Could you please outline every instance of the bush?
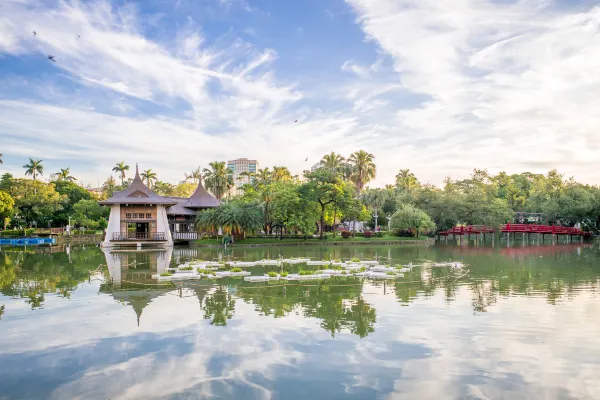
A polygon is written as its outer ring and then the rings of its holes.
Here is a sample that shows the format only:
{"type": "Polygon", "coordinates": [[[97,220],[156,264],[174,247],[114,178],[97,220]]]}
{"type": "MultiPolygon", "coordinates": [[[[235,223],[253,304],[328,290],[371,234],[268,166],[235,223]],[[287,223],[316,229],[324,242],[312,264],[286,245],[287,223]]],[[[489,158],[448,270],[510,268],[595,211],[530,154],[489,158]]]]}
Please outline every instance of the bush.
{"type": "Polygon", "coordinates": [[[16,229],[18,230],[5,230],[0,233],[0,236],[15,237],[29,236],[33,235],[34,231],[34,229],[30,229],[20,230],[16,229]]]}
{"type": "Polygon", "coordinates": [[[360,258],[356,257],[354,257],[349,261],[354,262],[356,263],[361,261],[360,258]]]}
{"type": "Polygon", "coordinates": [[[282,277],[286,277],[288,276],[288,272],[287,271],[283,271],[281,274],[282,277]]]}
{"type": "Polygon", "coordinates": [[[277,273],[273,271],[270,271],[266,274],[270,277],[277,277],[278,275],[277,273]]]}
{"type": "Polygon", "coordinates": [[[197,271],[198,273],[207,275],[211,275],[215,272],[214,271],[198,268],[197,271]]]}
{"type": "Polygon", "coordinates": [[[371,238],[373,236],[373,232],[369,231],[365,231],[364,234],[363,234],[365,238],[371,238]]]}
{"type": "Polygon", "coordinates": [[[383,236],[383,232],[379,231],[375,232],[374,231],[373,235],[378,238],[382,238],[383,236]]]}
{"type": "Polygon", "coordinates": [[[180,271],[192,271],[193,269],[193,267],[189,266],[187,267],[179,268],[180,271]]]}
{"type": "Polygon", "coordinates": [[[346,231],[342,231],[341,234],[341,235],[343,239],[347,239],[351,236],[350,232],[346,231]]]}
{"type": "Polygon", "coordinates": [[[172,276],[172,274],[168,271],[166,271],[160,274],[161,277],[165,277],[172,276]]]}
{"type": "Polygon", "coordinates": [[[243,269],[238,267],[234,268],[233,268],[229,271],[232,272],[236,273],[240,272],[243,272],[243,269]]]}
{"type": "Polygon", "coordinates": [[[312,275],[315,273],[312,271],[308,271],[302,270],[304,271],[299,271],[299,275],[303,276],[306,275],[312,275]]]}

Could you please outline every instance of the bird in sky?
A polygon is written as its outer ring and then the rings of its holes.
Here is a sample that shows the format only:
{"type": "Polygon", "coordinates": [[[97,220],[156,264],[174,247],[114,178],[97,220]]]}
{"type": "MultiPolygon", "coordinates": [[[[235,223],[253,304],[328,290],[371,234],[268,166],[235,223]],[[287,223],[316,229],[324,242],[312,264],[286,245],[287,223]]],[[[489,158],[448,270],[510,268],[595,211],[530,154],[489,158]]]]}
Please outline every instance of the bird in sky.
{"type": "Polygon", "coordinates": [[[305,162],[308,161],[308,156],[305,160],[305,162]]]}
{"type": "Polygon", "coordinates": [[[299,121],[295,120],[295,124],[296,123],[299,121]]]}
{"type": "Polygon", "coordinates": [[[80,38],[80,35],[78,33],[77,37],[80,38]]]}
{"type": "Polygon", "coordinates": [[[33,36],[36,36],[37,33],[35,32],[37,31],[33,31],[33,36]]]}
{"type": "Polygon", "coordinates": [[[49,61],[56,62],[56,59],[55,61],[54,56],[50,55],[49,54],[48,59],[51,60],[49,61]]]}

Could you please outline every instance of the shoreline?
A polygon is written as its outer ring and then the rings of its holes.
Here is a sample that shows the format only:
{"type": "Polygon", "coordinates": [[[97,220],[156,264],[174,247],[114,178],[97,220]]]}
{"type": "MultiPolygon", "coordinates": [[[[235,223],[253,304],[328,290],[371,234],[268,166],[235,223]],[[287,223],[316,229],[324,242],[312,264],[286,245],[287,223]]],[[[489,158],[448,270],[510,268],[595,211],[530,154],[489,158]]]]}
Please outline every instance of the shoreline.
{"type": "MultiPolygon", "coordinates": [[[[342,241],[328,242],[324,241],[304,242],[292,243],[288,242],[280,243],[243,243],[239,244],[235,243],[227,247],[234,248],[270,247],[284,247],[288,246],[292,247],[313,246],[358,246],[399,245],[431,245],[435,243],[435,239],[432,238],[424,240],[384,240],[368,242],[366,241],[342,241]]],[[[193,242],[189,242],[189,248],[222,248],[224,245],[216,244],[200,244],[193,242]]]]}

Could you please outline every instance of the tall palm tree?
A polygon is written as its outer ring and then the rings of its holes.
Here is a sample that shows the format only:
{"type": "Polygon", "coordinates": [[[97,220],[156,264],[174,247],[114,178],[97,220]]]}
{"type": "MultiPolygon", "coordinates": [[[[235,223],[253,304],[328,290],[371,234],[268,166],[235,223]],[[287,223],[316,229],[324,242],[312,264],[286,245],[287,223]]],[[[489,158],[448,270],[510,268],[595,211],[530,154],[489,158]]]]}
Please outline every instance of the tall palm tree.
{"type": "Polygon", "coordinates": [[[126,176],[126,172],[131,168],[127,165],[126,165],[124,161],[117,163],[115,167],[111,170],[113,171],[120,175],[122,184],[123,186],[126,176]]]}
{"type": "Polygon", "coordinates": [[[203,171],[203,177],[206,188],[220,201],[226,193],[234,186],[233,178],[225,162],[215,162],[217,161],[209,163],[209,168],[205,168],[203,171]]]}
{"type": "Polygon", "coordinates": [[[61,169],[60,172],[59,172],[55,174],[56,180],[72,182],[76,180],[76,178],[70,175],[70,168],[65,168],[67,169],[61,169]]]}
{"type": "Polygon", "coordinates": [[[351,154],[348,160],[352,168],[351,180],[356,186],[358,192],[361,192],[366,184],[376,177],[376,166],[374,162],[374,155],[363,150],[359,150],[351,154]]]}
{"type": "Polygon", "coordinates": [[[409,169],[403,169],[398,172],[395,178],[396,178],[396,186],[405,190],[409,190],[418,186],[418,180],[415,175],[411,173],[409,169]]]}
{"type": "Polygon", "coordinates": [[[30,175],[32,176],[34,181],[37,179],[37,175],[43,175],[43,169],[42,160],[34,160],[31,158],[29,158],[29,164],[26,164],[22,167],[26,169],[25,176],[30,175]]]}
{"type": "Polygon", "coordinates": [[[146,181],[146,185],[150,188],[151,188],[152,183],[156,181],[157,179],[157,175],[151,169],[147,169],[140,174],[141,178],[146,181]]]}
{"type": "Polygon", "coordinates": [[[193,183],[197,184],[202,177],[202,174],[201,169],[199,166],[197,169],[193,170],[192,171],[189,175],[186,172],[185,176],[185,180],[192,180],[193,183]]]}
{"type": "Polygon", "coordinates": [[[321,165],[322,167],[335,172],[340,172],[344,164],[345,160],[343,156],[332,151],[332,152],[323,156],[321,160],[321,165]]]}
{"type": "Polygon", "coordinates": [[[274,166],[273,169],[272,175],[272,179],[275,181],[282,182],[286,182],[292,180],[292,176],[288,168],[284,166],[274,166]]]}

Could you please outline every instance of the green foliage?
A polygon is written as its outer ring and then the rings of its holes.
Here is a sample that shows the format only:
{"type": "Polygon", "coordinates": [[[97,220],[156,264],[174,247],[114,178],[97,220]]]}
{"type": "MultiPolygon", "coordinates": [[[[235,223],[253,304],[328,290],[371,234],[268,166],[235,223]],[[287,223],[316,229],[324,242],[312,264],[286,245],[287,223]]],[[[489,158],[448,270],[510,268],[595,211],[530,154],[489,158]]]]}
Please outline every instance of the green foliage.
{"type": "Polygon", "coordinates": [[[354,262],[359,262],[361,261],[360,258],[356,257],[354,257],[349,261],[354,262]]]}
{"type": "Polygon", "coordinates": [[[363,150],[359,150],[351,154],[348,160],[351,167],[351,173],[350,178],[353,183],[355,183],[357,190],[360,193],[368,182],[375,178],[376,174],[376,166],[374,162],[374,155],[363,150]]]}
{"type": "Polygon", "coordinates": [[[42,160],[34,160],[31,158],[29,158],[29,163],[24,165],[25,166],[22,167],[26,169],[25,173],[26,177],[28,175],[32,176],[33,180],[37,180],[37,176],[39,175],[43,175],[43,172],[44,168],[42,162],[42,160]]]}
{"type": "Polygon", "coordinates": [[[93,229],[105,229],[107,224],[107,219],[109,215],[110,209],[106,207],[100,206],[96,200],[81,200],[74,205],[72,210],[74,215],[73,217],[76,224],[93,229]]]}
{"type": "Polygon", "coordinates": [[[210,169],[203,169],[204,186],[220,201],[224,196],[234,185],[233,179],[230,170],[228,170],[225,162],[215,162],[217,161],[209,163],[210,169]]]}
{"type": "Polygon", "coordinates": [[[63,204],[67,197],[57,192],[53,183],[47,183],[26,179],[13,179],[13,182],[10,193],[15,202],[15,222],[18,224],[27,225],[32,224],[34,220],[40,226],[46,226],[47,223],[52,220],[55,213],[63,209],[63,204]]]}
{"type": "MultiPolygon", "coordinates": [[[[200,268],[198,268],[197,271],[198,273],[208,275],[213,275],[214,271],[204,269],[200,268]]],[[[242,272],[240,271],[233,271],[232,269],[232,272],[242,272]]]]}
{"type": "Polygon", "coordinates": [[[277,277],[278,275],[277,273],[273,271],[270,271],[266,274],[270,277],[277,277]]]}
{"type": "Polygon", "coordinates": [[[172,273],[168,271],[166,271],[160,274],[161,277],[165,277],[172,276],[172,273]]]}
{"type": "Polygon", "coordinates": [[[281,272],[281,277],[287,277],[289,273],[286,271],[281,272]]]}
{"type": "Polygon", "coordinates": [[[233,267],[230,271],[235,273],[242,272],[243,272],[243,269],[238,267],[234,268],[233,267]]]}
{"type": "Polygon", "coordinates": [[[193,267],[192,266],[189,266],[185,267],[179,268],[180,271],[192,271],[193,269],[193,267]]]}
{"type": "Polygon", "coordinates": [[[0,217],[3,221],[3,219],[12,215],[13,209],[15,202],[11,195],[8,193],[1,190],[0,191],[0,217]]]}
{"type": "Polygon", "coordinates": [[[35,229],[31,228],[29,229],[24,229],[6,230],[2,231],[2,236],[15,237],[29,236],[33,235],[35,229]]]}
{"type": "Polygon", "coordinates": [[[262,209],[258,203],[254,202],[248,202],[241,200],[234,200],[222,204],[217,208],[206,210],[198,214],[196,218],[196,225],[198,229],[210,232],[216,232],[220,227],[225,234],[244,234],[258,231],[262,227],[263,219],[262,209]]]}
{"type": "Polygon", "coordinates": [[[409,231],[418,237],[420,234],[433,231],[435,228],[435,224],[431,218],[424,211],[410,205],[406,205],[399,209],[398,209],[391,219],[391,227],[395,234],[399,234],[403,232],[409,231]]]}
{"type": "Polygon", "coordinates": [[[299,271],[298,274],[302,276],[311,275],[315,274],[315,271],[303,270],[299,271]]]}

